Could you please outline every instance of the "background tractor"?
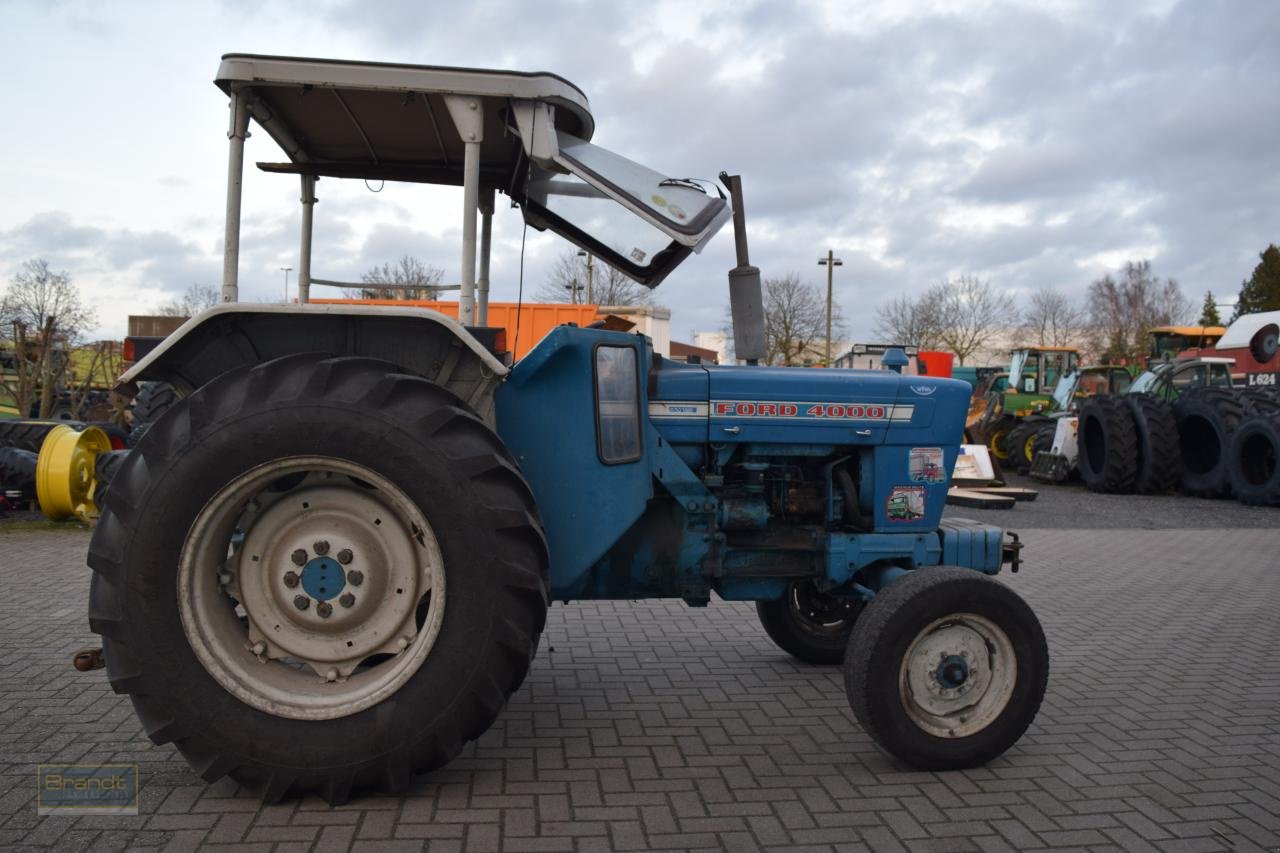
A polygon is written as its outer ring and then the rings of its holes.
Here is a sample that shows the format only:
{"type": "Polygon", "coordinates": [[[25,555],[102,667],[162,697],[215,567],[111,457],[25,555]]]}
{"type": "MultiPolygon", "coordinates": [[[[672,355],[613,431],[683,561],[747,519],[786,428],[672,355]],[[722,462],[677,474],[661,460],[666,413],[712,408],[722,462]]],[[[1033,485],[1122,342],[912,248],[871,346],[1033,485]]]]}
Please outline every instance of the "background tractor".
{"type": "Polygon", "coordinates": [[[175,744],[206,780],[229,774],[271,799],[311,789],[335,803],[362,789],[404,790],[412,773],[442,766],[487,729],[528,672],[552,600],[678,598],[700,607],[712,598],[755,602],[764,628],[780,647],[805,662],[840,665],[856,719],[889,752],[915,767],[937,770],[978,766],[1007,750],[1031,724],[1047,685],[1045,636],[1029,606],[993,576],[1018,553],[999,528],[941,517],[970,389],[964,382],[883,371],[803,370],[757,366],[764,353],[759,271],[749,264],[740,181],[722,173],[723,187],[663,175],[592,144],[594,120],[583,91],[554,75],[228,54],[215,80],[232,101],[223,304],[195,317],[124,374],[124,384],[162,380],[180,397],[152,422],[113,476],[91,546],[90,626],[101,635],[110,683],[131,698],[151,739],[175,744]],[[653,287],[733,216],[738,266],[728,274],[736,353],[747,365],[684,364],[656,356],[647,337],[599,328],[558,327],[515,364],[485,329],[493,193],[507,193],[530,226],[555,232],[640,282],[653,287]],[[437,182],[463,186],[460,321],[424,309],[308,304],[315,181],[320,177],[437,182]],[[238,304],[240,176],[250,118],[283,149],[288,161],[259,167],[301,177],[303,207],[298,305],[238,304]]]}
{"type": "Polygon", "coordinates": [[[1008,372],[994,374],[989,382],[974,393],[966,418],[965,442],[985,444],[992,455],[1003,463],[1010,458],[1010,433],[1022,419],[1051,411],[1053,392],[1060,379],[1078,369],[1079,350],[1063,347],[1012,349],[1008,372]]]}

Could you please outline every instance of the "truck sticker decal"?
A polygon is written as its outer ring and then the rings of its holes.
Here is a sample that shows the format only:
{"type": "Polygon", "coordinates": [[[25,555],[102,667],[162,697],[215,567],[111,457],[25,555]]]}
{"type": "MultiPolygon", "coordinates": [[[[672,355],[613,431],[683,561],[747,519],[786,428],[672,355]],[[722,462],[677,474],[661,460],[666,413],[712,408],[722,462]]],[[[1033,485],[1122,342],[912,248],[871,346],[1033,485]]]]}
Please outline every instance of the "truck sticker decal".
{"type": "Polygon", "coordinates": [[[914,482],[920,482],[933,484],[942,483],[946,480],[942,447],[917,447],[910,449],[908,470],[910,479],[914,482]]]}
{"type": "Polygon", "coordinates": [[[924,517],[926,495],[924,486],[894,486],[891,491],[886,501],[886,516],[890,522],[909,522],[916,521],[924,517]]]}

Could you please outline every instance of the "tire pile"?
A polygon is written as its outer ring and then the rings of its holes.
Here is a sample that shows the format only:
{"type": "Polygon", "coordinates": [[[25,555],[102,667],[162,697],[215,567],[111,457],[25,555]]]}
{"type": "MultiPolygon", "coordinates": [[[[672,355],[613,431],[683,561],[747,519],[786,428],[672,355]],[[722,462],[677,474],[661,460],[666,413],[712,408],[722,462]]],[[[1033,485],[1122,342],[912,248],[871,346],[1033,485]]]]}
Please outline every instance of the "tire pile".
{"type": "Polygon", "coordinates": [[[1087,487],[1094,492],[1152,494],[1166,492],[1176,487],[1190,495],[1212,498],[1236,497],[1245,504],[1280,506],[1280,388],[1231,389],[1208,387],[1184,391],[1174,404],[1149,395],[1095,396],[1082,401],[1079,412],[1079,471],[1087,487]]]}
{"type": "MultiPolygon", "coordinates": [[[[0,421],[0,498],[6,498],[12,503],[25,503],[36,499],[35,473],[40,449],[49,433],[60,424],[80,431],[86,424],[74,421],[50,419],[0,421]]],[[[111,481],[129,451],[145,434],[148,428],[175,404],[178,397],[173,387],[163,382],[145,382],[141,386],[132,406],[132,428],[128,432],[113,423],[93,422],[89,424],[106,432],[115,450],[97,455],[95,461],[96,497],[99,502],[105,497],[111,481]]]]}

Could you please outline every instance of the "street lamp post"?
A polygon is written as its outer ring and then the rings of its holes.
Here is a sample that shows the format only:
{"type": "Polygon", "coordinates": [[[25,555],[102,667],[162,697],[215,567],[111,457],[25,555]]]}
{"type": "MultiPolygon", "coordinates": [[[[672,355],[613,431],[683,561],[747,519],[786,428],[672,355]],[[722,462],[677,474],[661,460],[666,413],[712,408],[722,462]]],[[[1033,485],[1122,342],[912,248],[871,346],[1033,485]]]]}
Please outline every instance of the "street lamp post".
{"type": "Polygon", "coordinates": [[[289,273],[293,268],[287,266],[278,268],[284,272],[284,300],[287,305],[289,299],[288,295],[289,283],[288,285],[289,277],[289,273]]]}
{"type": "Polygon", "coordinates": [[[832,303],[833,281],[833,267],[843,265],[843,260],[834,257],[833,251],[829,250],[826,258],[819,258],[818,264],[827,266],[826,330],[825,361],[826,366],[830,367],[832,363],[832,303]]]}

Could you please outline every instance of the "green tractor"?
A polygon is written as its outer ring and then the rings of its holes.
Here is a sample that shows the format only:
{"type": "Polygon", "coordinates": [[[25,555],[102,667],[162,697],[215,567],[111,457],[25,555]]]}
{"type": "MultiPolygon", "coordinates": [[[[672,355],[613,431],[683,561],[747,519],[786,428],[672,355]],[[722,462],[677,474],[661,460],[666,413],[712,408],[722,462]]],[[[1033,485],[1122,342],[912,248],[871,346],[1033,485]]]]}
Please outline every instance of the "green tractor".
{"type": "Polygon", "coordinates": [[[1078,368],[1079,351],[1065,346],[1012,349],[1008,372],[994,375],[989,385],[978,390],[972,399],[966,423],[965,435],[966,443],[984,443],[992,455],[1002,462],[1009,458],[1008,436],[1020,419],[1049,411],[1052,401],[1051,395],[1060,378],[1078,368]]]}

